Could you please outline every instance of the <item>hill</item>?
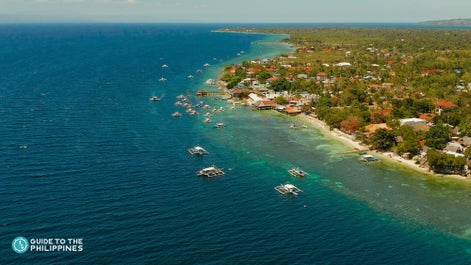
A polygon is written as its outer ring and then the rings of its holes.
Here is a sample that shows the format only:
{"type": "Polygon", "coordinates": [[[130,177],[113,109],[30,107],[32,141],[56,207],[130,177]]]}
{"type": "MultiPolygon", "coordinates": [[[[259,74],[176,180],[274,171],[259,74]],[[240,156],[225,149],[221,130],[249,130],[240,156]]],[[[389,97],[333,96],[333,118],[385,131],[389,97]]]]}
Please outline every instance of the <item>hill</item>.
{"type": "Polygon", "coordinates": [[[421,22],[420,24],[434,25],[453,26],[471,26],[471,19],[467,18],[469,19],[456,19],[442,20],[438,20],[421,22]]]}

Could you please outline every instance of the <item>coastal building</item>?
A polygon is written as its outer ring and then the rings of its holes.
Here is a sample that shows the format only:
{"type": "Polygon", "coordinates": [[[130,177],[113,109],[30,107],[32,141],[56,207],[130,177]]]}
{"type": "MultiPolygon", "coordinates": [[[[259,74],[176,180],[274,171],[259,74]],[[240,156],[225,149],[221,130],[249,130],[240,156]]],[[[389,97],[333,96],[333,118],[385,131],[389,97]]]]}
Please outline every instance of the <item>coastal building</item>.
{"type": "Polygon", "coordinates": [[[294,116],[299,114],[303,112],[302,111],[300,107],[285,107],[284,110],[285,113],[291,116],[294,116]]]}
{"type": "Polygon", "coordinates": [[[436,110],[436,112],[440,115],[444,109],[455,107],[457,107],[457,105],[452,102],[448,101],[440,101],[435,104],[436,110]]]}
{"type": "Polygon", "coordinates": [[[262,101],[265,99],[263,98],[262,98],[258,95],[254,93],[251,93],[248,95],[249,99],[249,103],[252,105],[256,104],[257,102],[262,101]]]}
{"type": "Polygon", "coordinates": [[[275,109],[277,106],[276,102],[273,100],[260,100],[262,101],[258,101],[253,104],[256,109],[259,110],[268,110],[275,109]]]}
{"type": "Polygon", "coordinates": [[[399,121],[401,126],[406,125],[413,126],[421,124],[426,125],[426,120],[418,118],[409,118],[405,119],[400,119],[399,121]]]}

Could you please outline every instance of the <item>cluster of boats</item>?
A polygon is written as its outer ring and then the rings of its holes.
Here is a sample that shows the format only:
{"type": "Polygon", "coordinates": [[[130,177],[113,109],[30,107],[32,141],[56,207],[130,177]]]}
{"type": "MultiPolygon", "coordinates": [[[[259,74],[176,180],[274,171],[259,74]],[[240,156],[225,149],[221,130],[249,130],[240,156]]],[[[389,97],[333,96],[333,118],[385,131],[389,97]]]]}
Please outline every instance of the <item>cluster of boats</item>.
{"type": "MultiPolygon", "coordinates": [[[[275,187],[275,190],[284,195],[291,196],[297,196],[301,193],[303,192],[303,191],[294,185],[290,183],[285,183],[287,184],[281,184],[275,187]]],[[[308,173],[298,167],[294,167],[288,170],[288,171],[292,176],[297,177],[303,178],[307,176],[309,174],[308,173]]]]}
{"type": "MultiPolygon", "coordinates": [[[[196,172],[197,176],[199,176],[211,178],[219,176],[226,174],[225,173],[223,169],[218,167],[213,164],[214,165],[204,168],[203,168],[196,172]]],[[[190,148],[188,148],[188,151],[191,155],[200,156],[208,155],[209,153],[206,149],[199,145],[197,145],[190,148]]]]}
{"type": "MultiPolygon", "coordinates": [[[[196,172],[197,176],[200,176],[210,178],[225,175],[224,169],[216,166],[214,164],[211,166],[203,168],[196,172]]],[[[290,183],[282,184],[275,187],[275,190],[284,195],[291,196],[297,196],[304,191],[290,183]]],[[[188,149],[188,151],[191,155],[198,156],[202,156],[210,154],[206,149],[199,145],[196,145],[188,149]]],[[[292,175],[298,177],[303,177],[307,175],[307,173],[297,167],[287,171],[292,175]]]]}

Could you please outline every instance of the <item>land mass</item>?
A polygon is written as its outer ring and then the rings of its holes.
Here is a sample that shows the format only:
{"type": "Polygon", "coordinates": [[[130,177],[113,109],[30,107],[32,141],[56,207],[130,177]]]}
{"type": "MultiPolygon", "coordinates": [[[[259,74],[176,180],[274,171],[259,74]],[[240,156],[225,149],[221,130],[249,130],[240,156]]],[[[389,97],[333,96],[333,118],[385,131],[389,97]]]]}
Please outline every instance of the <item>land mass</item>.
{"type": "Polygon", "coordinates": [[[439,174],[468,176],[471,152],[471,63],[468,59],[471,55],[471,32],[460,30],[442,30],[426,29],[325,27],[321,28],[239,29],[233,31],[287,34],[291,37],[285,40],[296,48],[294,53],[280,55],[272,59],[260,58],[225,67],[220,79],[229,94],[235,99],[246,101],[255,108],[261,110],[275,109],[288,115],[303,115],[317,118],[331,131],[360,143],[362,147],[404,159],[413,164],[439,174]]]}
{"type": "Polygon", "coordinates": [[[427,21],[419,23],[420,24],[432,25],[447,26],[471,26],[471,18],[466,18],[468,19],[457,19],[441,20],[427,21]]]}

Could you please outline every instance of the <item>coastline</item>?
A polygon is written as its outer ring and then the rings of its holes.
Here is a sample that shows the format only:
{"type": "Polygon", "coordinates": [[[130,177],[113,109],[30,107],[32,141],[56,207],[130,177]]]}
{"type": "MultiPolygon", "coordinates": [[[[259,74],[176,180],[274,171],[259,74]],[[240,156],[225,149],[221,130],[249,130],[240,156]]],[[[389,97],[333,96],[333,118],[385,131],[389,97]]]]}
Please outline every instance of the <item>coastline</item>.
{"type": "MultiPolygon", "coordinates": [[[[344,145],[352,148],[352,152],[366,151],[373,154],[382,160],[391,163],[393,163],[426,175],[430,177],[455,179],[468,182],[471,178],[466,176],[449,174],[441,174],[433,172],[428,166],[425,167],[415,163],[415,161],[406,159],[392,152],[383,152],[376,150],[372,150],[366,145],[352,139],[352,136],[338,130],[339,129],[330,130],[329,126],[323,121],[312,115],[299,114],[298,117],[317,128],[326,136],[344,144],[344,145]]],[[[268,36],[284,36],[284,34],[262,33],[255,31],[240,31],[225,29],[221,29],[214,32],[245,34],[260,34],[268,36]]],[[[278,52],[270,53],[268,57],[276,57],[283,53],[280,49],[278,52]]],[[[277,43],[287,45],[291,48],[296,46],[289,42],[283,43],[278,39],[277,43]]],[[[225,86],[220,84],[218,88],[225,90],[225,86]]]]}
{"type": "Polygon", "coordinates": [[[358,141],[353,140],[351,136],[337,129],[330,130],[329,126],[325,124],[325,122],[311,115],[300,114],[298,117],[312,125],[322,133],[322,134],[339,142],[341,142],[345,145],[352,148],[352,152],[359,151],[366,151],[372,153],[381,159],[392,163],[399,164],[403,166],[413,170],[431,177],[450,178],[464,181],[469,182],[471,179],[464,176],[458,175],[451,175],[438,174],[432,171],[428,168],[423,167],[417,164],[412,160],[408,160],[403,158],[398,155],[391,152],[382,152],[375,150],[371,150],[367,145],[363,144],[358,141]]]}

